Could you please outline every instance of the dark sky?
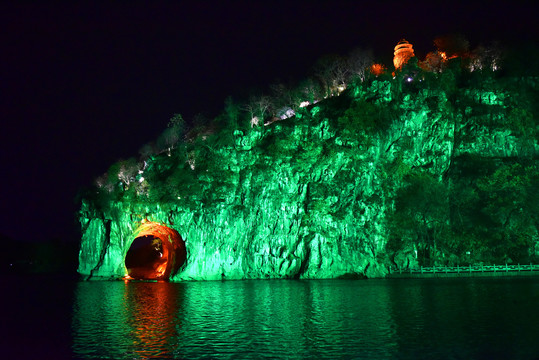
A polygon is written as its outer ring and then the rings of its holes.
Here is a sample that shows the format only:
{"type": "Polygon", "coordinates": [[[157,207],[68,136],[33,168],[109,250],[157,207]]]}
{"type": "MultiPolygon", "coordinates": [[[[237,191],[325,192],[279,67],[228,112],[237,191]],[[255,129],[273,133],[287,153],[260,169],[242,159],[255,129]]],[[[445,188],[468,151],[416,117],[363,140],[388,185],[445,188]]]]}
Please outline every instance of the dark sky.
{"type": "Polygon", "coordinates": [[[76,241],[79,235],[74,213],[77,207],[73,199],[80,188],[89,184],[117,160],[138,155],[139,148],[157,137],[175,112],[188,118],[199,112],[218,113],[228,95],[239,98],[255,87],[264,88],[275,80],[304,79],[317,58],[330,53],[346,54],[357,47],[373,49],[377,58],[391,64],[393,46],[402,38],[409,40],[420,57],[433,49],[432,42],[435,36],[459,32],[470,40],[472,47],[491,40],[510,41],[524,38],[529,41],[538,41],[534,7],[517,2],[446,2],[440,6],[437,1],[395,2],[331,1],[280,2],[276,1],[166,2],[149,1],[108,3],[62,2],[0,5],[0,145],[0,233],[16,239],[43,241],[54,237],[76,241]]]}

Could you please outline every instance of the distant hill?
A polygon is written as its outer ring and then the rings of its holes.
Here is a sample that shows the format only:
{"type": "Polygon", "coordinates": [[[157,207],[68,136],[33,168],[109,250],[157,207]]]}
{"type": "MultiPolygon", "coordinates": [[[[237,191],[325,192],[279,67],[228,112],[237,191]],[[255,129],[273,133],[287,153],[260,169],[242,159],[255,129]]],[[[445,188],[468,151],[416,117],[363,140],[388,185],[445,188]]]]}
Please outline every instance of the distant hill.
{"type": "Polygon", "coordinates": [[[5,275],[53,274],[58,274],[76,276],[77,262],[77,256],[79,248],[79,244],[69,241],[64,241],[57,239],[47,241],[43,240],[33,242],[20,240],[20,239],[15,240],[6,236],[0,235],[0,240],[3,245],[3,249],[0,253],[0,265],[5,275]]]}

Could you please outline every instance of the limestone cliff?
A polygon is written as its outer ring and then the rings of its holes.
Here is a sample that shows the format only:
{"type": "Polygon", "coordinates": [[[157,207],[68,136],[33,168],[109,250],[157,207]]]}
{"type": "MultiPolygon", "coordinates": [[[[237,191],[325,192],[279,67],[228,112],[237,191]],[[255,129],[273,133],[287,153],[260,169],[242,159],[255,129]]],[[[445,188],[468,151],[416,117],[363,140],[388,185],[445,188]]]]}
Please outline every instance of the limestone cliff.
{"type": "Polygon", "coordinates": [[[170,275],[170,281],[265,278],[332,278],[346,276],[384,277],[390,267],[475,262],[528,261],[537,255],[535,248],[538,241],[536,193],[538,180],[536,123],[537,78],[498,78],[493,75],[477,78],[448,72],[439,75],[403,73],[394,78],[384,76],[351,86],[341,94],[297,109],[294,116],[263,126],[236,128],[226,127],[217,132],[199,136],[150,158],[130,178],[121,172],[109,175],[111,185],[98,187],[83,199],[80,214],[82,233],[79,274],[92,277],[121,278],[128,274],[124,259],[142,224],[155,223],[177,231],[185,245],[187,256],[170,275]]]}

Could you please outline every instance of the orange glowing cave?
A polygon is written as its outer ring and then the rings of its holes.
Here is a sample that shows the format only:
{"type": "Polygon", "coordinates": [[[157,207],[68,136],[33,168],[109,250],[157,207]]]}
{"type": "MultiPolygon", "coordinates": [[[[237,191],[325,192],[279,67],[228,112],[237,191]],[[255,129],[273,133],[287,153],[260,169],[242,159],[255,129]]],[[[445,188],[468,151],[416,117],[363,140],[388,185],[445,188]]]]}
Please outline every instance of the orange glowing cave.
{"type": "Polygon", "coordinates": [[[127,272],[126,279],[151,280],[168,280],[171,275],[173,275],[186,260],[186,250],[184,241],[176,230],[154,222],[145,222],[135,232],[135,237],[125,257],[125,265],[127,272]]]}

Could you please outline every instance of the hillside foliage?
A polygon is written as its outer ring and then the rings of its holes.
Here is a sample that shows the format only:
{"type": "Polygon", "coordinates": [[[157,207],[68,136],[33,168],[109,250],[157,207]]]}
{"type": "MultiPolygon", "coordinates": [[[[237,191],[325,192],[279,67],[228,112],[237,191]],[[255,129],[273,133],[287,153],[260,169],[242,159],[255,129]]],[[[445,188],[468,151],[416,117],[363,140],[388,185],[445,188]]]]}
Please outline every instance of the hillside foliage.
{"type": "Polygon", "coordinates": [[[478,49],[475,57],[464,55],[465,46],[452,44],[453,59],[443,62],[431,54],[428,63],[411,61],[395,74],[376,75],[367,69],[373,64],[372,55],[355,53],[353,72],[342,58],[327,58],[318,63],[316,75],[292,88],[281,84],[272,87],[273,95],[255,96],[243,105],[227,98],[223,112],[214,118],[186,122],[177,114],[156,144],[144,148],[139,159],[128,159],[114,164],[85,195],[96,215],[106,217],[115,202],[128,203],[149,217],[156,206],[166,209],[188,211],[198,216],[226,210],[233,217],[247,217],[256,211],[283,212],[300,223],[308,238],[319,234],[330,240],[324,245],[337,248],[345,243],[386,263],[397,266],[483,263],[526,263],[539,261],[539,167],[537,152],[539,116],[538,77],[518,75],[518,71],[504,68],[494,50],[478,49]]]}

